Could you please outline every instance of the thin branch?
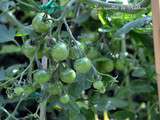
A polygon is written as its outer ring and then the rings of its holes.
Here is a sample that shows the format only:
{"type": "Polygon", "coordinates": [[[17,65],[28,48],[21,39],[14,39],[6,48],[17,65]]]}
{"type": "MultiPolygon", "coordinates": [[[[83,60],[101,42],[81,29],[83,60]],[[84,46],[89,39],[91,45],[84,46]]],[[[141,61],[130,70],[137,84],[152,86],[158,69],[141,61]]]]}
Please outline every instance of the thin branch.
{"type": "Polygon", "coordinates": [[[118,11],[125,12],[129,12],[130,13],[138,11],[143,10],[148,6],[150,5],[150,0],[144,0],[134,5],[122,5],[113,3],[109,3],[99,0],[86,0],[89,2],[99,5],[103,7],[105,7],[105,9],[117,10],[118,11]]]}

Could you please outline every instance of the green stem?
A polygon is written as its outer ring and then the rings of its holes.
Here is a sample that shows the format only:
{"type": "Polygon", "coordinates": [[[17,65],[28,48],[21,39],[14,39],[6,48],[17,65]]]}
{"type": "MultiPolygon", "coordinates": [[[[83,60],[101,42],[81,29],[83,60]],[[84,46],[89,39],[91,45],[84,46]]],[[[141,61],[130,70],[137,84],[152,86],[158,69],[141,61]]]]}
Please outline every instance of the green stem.
{"type": "MultiPolygon", "coordinates": [[[[40,104],[40,120],[46,120],[46,108],[47,100],[44,100],[44,102],[42,97],[42,102],[40,104]]],[[[42,59],[42,65],[43,69],[47,69],[47,60],[48,60],[46,56],[43,56],[42,59]]],[[[45,93],[44,85],[41,85],[41,92],[44,93],[45,93]]],[[[48,3],[48,0],[41,0],[44,5],[47,1],[48,3]]]]}
{"type": "Polygon", "coordinates": [[[35,9],[35,7],[34,6],[27,3],[20,0],[16,0],[17,2],[27,7],[31,7],[29,8],[35,9]]]}

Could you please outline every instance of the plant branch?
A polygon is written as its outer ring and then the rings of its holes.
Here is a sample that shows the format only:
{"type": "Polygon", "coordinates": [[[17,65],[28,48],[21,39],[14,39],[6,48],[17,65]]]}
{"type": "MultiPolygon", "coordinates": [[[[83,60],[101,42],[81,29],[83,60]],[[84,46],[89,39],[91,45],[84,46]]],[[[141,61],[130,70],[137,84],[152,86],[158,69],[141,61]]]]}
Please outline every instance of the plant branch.
{"type": "Polygon", "coordinates": [[[103,1],[97,0],[89,0],[87,1],[101,6],[107,8],[105,9],[117,10],[123,12],[129,12],[130,13],[138,11],[143,10],[150,4],[150,0],[144,0],[134,5],[123,5],[112,3],[108,3],[103,1]]]}

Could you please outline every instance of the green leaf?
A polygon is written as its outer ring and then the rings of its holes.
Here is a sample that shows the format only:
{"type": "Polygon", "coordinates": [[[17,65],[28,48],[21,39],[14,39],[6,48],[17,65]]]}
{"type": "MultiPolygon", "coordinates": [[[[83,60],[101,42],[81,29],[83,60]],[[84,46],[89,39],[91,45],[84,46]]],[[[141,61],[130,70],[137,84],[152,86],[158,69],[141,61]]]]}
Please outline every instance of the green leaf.
{"type": "Polygon", "coordinates": [[[5,25],[1,25],[0,23],[0,37],[1,35],[0,39],[0,43],[4,43],[9,41],[13,41],[15,36],[15,29],[11,27],[8,29],[7,29],[5,25]]]}
{"type": "Polygon", "coordinates": [[[0,54],[5,54],[12,53],[16,53],[21,52],[21,48],[17,46],[13,45],[6,45],[2,46],[2,47],[0,51],[0,54]]]}
{"type": "Polygon", "coordinates": [[[5,11],[7,11],[8,10],[10,6],[15,6],[15,3],[13,1],[5,0],[1,0],[0,3],[0,10],[5,11]]]}
{"type": "Polygon", "coordinates": [[[105,96],[98,96],[92,99],[92,103],[94,104],[95,109],[99,111],[103,111],[116,110],[118,108],[123,108],[128,106],[128,102],[121,99],[112,97],[113,98],[108,98],[105,96]]]}
{"type": "Polygon", "coordinates": [[[154,89],[150,84],[142,82],[134,81],[136,82],[131,82],[131,88],[130,88],[134,94],[148,93],[151,93],[154,89]]]}
{"type": "Polygon", "coordinates": [[[84,116],[82,115],[78,106],[79,105],[77,105],[73,103],[71,103],[69,109],[69,120],[86,120],[84,116]]]}
{"type": "Polygon", "coordinates": [[[145,69],[141,67],[138,67],[134,68],[134,69],[132,73],[132,76],[135,77],[144,77],[146,74],[145,69]]]}
{"type": "Polygon", "coordinates": [[[69,88],[69,94],[74,97],[76,98],[80,97],[81,94],[83,90],[85,90],[91,87],[92,84],[89,80],[87,76],[82,75],[78,75],[77,77],[77,81],[75,83],[71,84],[71,86],[69,88]]]}
{"type": "Polygon", "coordinates": [[[129,22],[126,24],[115,33],[116,36],[120,36],[124,34],[126,34],[131,31],[131,30],[135,28],[139,28],[145,25],[150,23],[152,19],[150,18],[152,17],[147,16],[149,17],[140,18],[134,21],[129,22]]]}
{"type": "Polygon", "coordinates": [[[114,118],[118,120],[128,120],[126,119],[131,120],[135,120],[135,116],[134,113],[133,113],[129,111],[118,111],[114,114],[114,118]]]}

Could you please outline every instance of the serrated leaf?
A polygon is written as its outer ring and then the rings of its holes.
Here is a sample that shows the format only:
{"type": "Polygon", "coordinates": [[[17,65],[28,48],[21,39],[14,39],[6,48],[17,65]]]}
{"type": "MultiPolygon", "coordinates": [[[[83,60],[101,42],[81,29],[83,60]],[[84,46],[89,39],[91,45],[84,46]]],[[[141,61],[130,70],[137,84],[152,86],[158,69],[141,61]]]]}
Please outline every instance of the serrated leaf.
{"type": "Polygon", "coordinates": [[[81,95],[82,91],[87,89],[90,88],[92,83],[91,83],[87,77],[87,76],[82,75],[78,75],[77,77],[77,81],[70,86],[69,89],[69,94],[74,97],[77,98],[81,95]]]}
{"type": "Polygon", "coordinates": [[[4,25],[0,24],[0,37],[1,35],[0,39],[0,43],[4,43],[9,41],[13,41],[15,36],[15,32],[16,33],[14,28],[10,27],[8,30],[7,27],[4,25]]]}
{"type": "Polygon", "coordinates": [[[145,69],[141,67],[138,67],[134,68],[134,69],[132,73],[132,76],[135,77],[144,77],[146,74],[145,69]]]}
{"type": "Polygon", "coordinates": [[[69,109],[69,120],[86,120],[84,116],[81,114],[80,109],[81,108],[77,107],[79,106],[73,103],[71,103],[69,109]]]}
{"type": "Polygon", "coordinates": [[[16,34],[17,37],[21,37],[26,36],[33,33],[33,28],[30,26],[24,26],[20,28],[16,34]]]}
{"type": "Polygon", "coordinates": [[[7,11],[8,10],[10,6],[15,6],[15,3],[13,1],[3,0],[1,1],[0,2],[0,10],[5,11],[7,11]]]}
{"type": "Polygon", "coordinates": [[[134,94],[148,93],[152,92],[154,89],[152,86],[146,83],[141,82],[143,81],[139,82],[138,81],[136,82],[131,82],[131,88],[130,88],[134,94]]]}
{"type": "Polygon", "coordinates": [[[93,98],[93,101],[92,101],[96,110],[100,111],[104,111],[115,110],[118,108],[123,108],[128,106],[128,102],[118,98],[108,98],[105,96],[101,96],[103,97],[99,97],[93,98]]]}

